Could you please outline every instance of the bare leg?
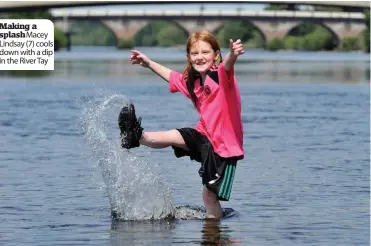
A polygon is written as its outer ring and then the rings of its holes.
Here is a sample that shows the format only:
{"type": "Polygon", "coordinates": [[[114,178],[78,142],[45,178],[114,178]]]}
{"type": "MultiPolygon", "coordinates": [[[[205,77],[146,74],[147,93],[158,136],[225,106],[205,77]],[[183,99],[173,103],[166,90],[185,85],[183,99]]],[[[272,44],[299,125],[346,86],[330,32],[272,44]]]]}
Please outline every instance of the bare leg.
{"type": "Polygon", "coordinates": [[[181,148],[185,150],[188,150],[183,138],[179,131],[174,129],[174,130],[155,132],[143,132],[142,136],[140,140],[140,144],[143,145],[153,148],[164,148],[172,146],[175,146],[181,148]]]}
{"type": "Polygon", "coordinates": [[[220,219],[223,215],[222,209],[219,201],[217,198],[216,194],[215,194],[207,189],[205,185],[204,184],[203,193],[203,199],[206,210],[206,218],[211,218],[220,219]]]}

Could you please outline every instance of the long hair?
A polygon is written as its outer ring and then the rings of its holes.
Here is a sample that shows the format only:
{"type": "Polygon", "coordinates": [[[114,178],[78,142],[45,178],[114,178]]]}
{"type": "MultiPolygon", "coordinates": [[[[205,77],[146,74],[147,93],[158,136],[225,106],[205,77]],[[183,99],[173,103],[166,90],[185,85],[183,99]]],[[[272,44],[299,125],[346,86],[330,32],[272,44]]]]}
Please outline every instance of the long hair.
{"type": "Polygon", "coordinates": [[[194,92],[194,81],[196,78],[196,76],[200,76],[200,75],[193,67],[191,63],[189,58],[190,54],[190,50],[191,48],[196,42],[201,41],[209,43],[212,48],[214,52],[219,51],[219,57],[218,62],[220,63],[222,60],[219,43],[218,42],[216,38],[211,32],[205,31],[199,31],[201,32],[196,32],[190,35],[190,36],[187,41],[186,51],[187,55],[187,62],[183,75],[186,76],[187,84],[187,88],[194,106],[197,107],[197,98],[194,92]]]}

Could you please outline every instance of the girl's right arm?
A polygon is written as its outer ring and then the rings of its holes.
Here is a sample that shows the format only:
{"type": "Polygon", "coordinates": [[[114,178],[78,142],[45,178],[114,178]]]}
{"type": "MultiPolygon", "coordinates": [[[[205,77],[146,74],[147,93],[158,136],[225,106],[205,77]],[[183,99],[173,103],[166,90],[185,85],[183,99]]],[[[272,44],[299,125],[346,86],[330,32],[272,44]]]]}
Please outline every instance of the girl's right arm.
{"type": "Polygon", "coordinates": [[[165,67],[164,66],[149,59],[147,56],[140,52],[136,50],[131,50],[132,54],[130,57],[130,61],[132,61],[132,64],[139,64],[144,67],[147,68],[149,68],[155,73],[161,77],[166,81],[169,82],[171,70],[169,68],[165,67]]]}
{"type": "Polygon", "coordinates": [[[151,60],[150,59],[148,66],[152,71],[161,77],[166,81],[169,82],[170,78],[170,76],[171,70],[168,68],[162,65],[151,60]]]}

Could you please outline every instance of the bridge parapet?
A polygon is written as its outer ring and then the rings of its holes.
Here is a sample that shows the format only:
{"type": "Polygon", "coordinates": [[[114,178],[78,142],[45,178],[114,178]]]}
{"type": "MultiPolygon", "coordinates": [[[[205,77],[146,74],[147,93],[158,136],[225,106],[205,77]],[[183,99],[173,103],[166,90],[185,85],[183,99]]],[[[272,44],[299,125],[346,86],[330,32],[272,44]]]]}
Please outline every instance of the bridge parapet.
{"type": "Polygon", "coordinates": [[[253,19],[279,18],[283,19],[286,18],[309,19],[340,19],[356,21],[357,20],[363,21],[365,16],[361,13],[353,12],[338,12],[304,11],[262,11],[240,10],[209,10],[205,11],[197,10],[123,10],[114,9],[110,10],[88,10],[77,9],[68,11],[62,10],[55,10],[51,11],[54,19],[59,19],[67,17],[72,19],[95,18],[105,19],[110,18],[133,18],[138,19],[140,18],[145,19],[159,17],[165,18],[169,17],[174,18],[184,19],[184,17],[200,18],[207,17],[220,17],[237,19],[241,17],[253,19]]]}

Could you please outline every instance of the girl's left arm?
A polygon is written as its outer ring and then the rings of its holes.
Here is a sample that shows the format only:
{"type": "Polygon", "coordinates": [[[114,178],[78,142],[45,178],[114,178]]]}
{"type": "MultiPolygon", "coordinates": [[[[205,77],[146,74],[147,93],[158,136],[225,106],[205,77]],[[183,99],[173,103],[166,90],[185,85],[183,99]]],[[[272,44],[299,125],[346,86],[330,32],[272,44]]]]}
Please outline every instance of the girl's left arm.
{"type": "Polygon", "coordinates": [[[243,46],[240,39],[234,42],[231,38],[230,41],[230,45],[229,43],[230,51],[226,56],[224,60],[224,67],[227,72],[231,71],[233,68],[238,56],[244,53],[243,46]]]}

